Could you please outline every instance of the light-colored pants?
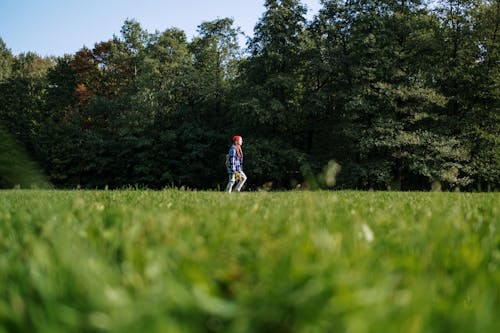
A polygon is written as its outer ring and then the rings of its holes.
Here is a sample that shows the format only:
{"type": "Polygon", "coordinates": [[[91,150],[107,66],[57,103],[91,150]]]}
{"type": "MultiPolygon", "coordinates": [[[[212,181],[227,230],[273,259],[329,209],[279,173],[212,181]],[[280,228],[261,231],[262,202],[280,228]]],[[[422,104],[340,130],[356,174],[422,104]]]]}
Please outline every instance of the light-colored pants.
{"type": "MultiPolygon", "coordinates": [[[[229,180],[226,188],[226,192],[231,193],[234,185],[235,185],[236,181],[236,174],[234,173],[230,174],[229,175],[229,180]]],[[[245,175],[243,171],[240,171],[238,172],[241,177],[241,178],[237,183],[235,189],[238,192],[240,192],[242,187],[246,181],[247,180],[247,176],[245,175]]]]}

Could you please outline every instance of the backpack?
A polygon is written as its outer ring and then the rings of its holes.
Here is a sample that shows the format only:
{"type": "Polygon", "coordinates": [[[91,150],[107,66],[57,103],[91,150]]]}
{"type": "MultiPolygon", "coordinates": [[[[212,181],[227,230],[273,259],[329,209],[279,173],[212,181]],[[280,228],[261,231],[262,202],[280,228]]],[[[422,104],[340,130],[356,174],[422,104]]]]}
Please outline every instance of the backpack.
{"type": "Polygon", "coordinates": [[[229,164],[229,154],[226,154],[225,159],[225,163],[226,169],[229,169],[230,165],[229,164]]]}

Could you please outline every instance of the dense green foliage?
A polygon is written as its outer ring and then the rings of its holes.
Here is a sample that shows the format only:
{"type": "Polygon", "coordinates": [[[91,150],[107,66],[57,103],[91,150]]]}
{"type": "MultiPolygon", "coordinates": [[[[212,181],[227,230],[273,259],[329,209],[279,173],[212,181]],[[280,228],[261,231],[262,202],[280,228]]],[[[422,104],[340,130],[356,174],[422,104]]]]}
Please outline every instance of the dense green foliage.
{"type": "Polygon", "coordinates": [[[428,2],[421,0],[323,0],[320,12],[310,20],[306,19],[307,10],[299,0],[265,0],[265,10],[244,50],[239,45],[240,33],[232,19],[222,18],[200,24],[197,35],[189,42],[184,32],[175,28],[149,34],[136,20],[126,20],[119,35],[64,57],[43,58],[31,53],[14,56],[0,39],[0,121],[37,162],[54,185],[60,187],[113,188],[136,184],[153,188],[184,185],[194,188],[215,188],[225,181],[224,157],[232,136],[238,134],[245,138],[246,168],[251,189],[266,183],[278,188],[289,188],[305,182],[311,187],[328,187],[320,181],[322,170],[334,160],[341,166],[335,185],[339,188],[423,190],[434,188],[470,190],[494,190],[500,187],[500,2],[489,0],[447,0],[428,2]]]}
{"type": "Polygon", "coordinates": [[[380,332],[497,332],[500,327],[500,194],[490,194],[373,192],[264,192],[233,195],[218,192],[150,191],[31,191],[13,190],[0,193],[0,332],[380,332]]]}

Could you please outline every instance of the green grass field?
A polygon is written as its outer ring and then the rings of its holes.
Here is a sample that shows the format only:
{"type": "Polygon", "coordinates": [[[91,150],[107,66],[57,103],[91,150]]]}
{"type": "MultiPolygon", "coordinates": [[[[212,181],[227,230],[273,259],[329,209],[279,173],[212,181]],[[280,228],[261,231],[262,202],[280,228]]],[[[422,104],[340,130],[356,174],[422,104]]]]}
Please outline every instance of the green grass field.
{"type": "Polygon", "coordinates": [[[500,194],[364,192],[294,192],[225,194],[216,192],[154,191],[73,191],[14,190],[0,192],[0,332],[412,332],[500,332],[500,194]]]}

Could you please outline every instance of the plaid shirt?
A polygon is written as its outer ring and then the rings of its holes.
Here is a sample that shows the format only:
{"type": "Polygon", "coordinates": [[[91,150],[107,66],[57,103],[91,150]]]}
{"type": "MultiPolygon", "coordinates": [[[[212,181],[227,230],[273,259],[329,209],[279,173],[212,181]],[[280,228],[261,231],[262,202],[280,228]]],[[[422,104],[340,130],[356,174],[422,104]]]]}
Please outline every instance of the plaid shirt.
{"type": "Polygon", "coordinates": [[[229,151],[229,164],[228,173],[233,173],[237,172],[242,171],[243,159],[243,157],[239,158],[237,154],[237,151],[235,145],[232,145],[229,151]]]}

